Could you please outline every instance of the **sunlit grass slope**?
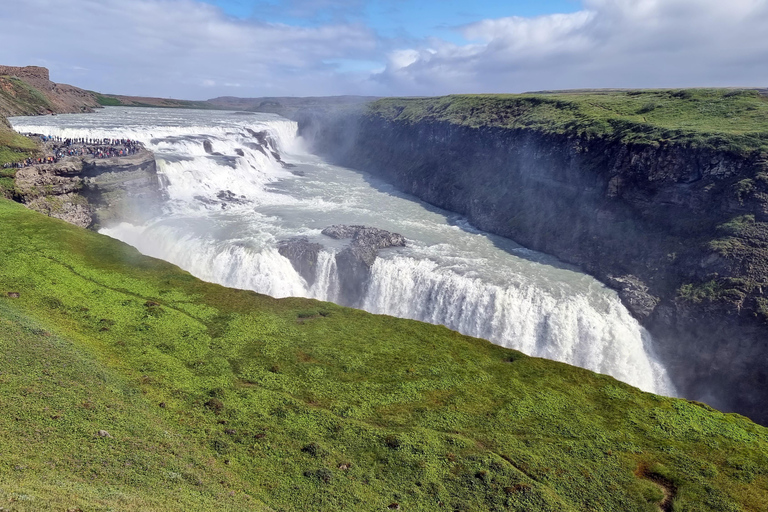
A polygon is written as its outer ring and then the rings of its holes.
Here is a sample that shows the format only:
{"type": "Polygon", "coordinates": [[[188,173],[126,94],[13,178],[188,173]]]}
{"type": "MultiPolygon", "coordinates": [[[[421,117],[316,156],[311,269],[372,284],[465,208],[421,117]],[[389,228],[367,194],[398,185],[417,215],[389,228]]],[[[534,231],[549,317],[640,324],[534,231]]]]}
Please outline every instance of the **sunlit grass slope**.
{"type": "Polygon", "coordinates": [[[736,415],[724,414],[694,403],[646,394],[606,376],[521,354],[432,325],[371,314],[305,299],[280,300],[202,282],[169,264],[142,256],[126,245],[0,200],[0,508],[7,510],[296,510],[415,510],[622,511],[760,511],[768,504],[768,430],[736,415]]]}
{"type": "Polygon", "coordinates": [[[18,134],[12,130],[5,119],[0,116],[0,167],[5,164],[19,161],[29,157],[37,150],[36,144],[31,140],[18,134]]]}
{"type": "Polygon", "coordinates": [[[12,163],[20,161],[33,156],[37,151],[37,146],[33,141],[14,132],[4,118],[0,116],[0,198],[5,197],[13,197],[15,188],[14,183],[14,177],[17,170],[12,168],[6,169],[1,168],[7,163],[12,163]]]}
{"type": "Polygon", "coordinates": [[[512,95],[458,95],[435,98],[392,98],[379,100],[371,105],[370,113],[389,119],[407,122],[428,121],[442,121],[482,128],[526,128],[544,132],[616,139],[624,143],[658,144],[673,143],[746,153],[755,150],[768,151],[768,98],[755,90],[699,89],[651,90],[561,92],[512,95]]]}

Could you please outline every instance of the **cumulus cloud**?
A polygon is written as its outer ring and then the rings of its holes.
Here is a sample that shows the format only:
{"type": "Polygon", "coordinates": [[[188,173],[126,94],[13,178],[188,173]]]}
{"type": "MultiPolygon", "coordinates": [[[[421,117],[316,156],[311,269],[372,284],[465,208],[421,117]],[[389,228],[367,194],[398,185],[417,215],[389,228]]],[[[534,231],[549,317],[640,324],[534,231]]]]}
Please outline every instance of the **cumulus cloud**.
{"type": "Polygon", "coordinates": [[[214,86],[219,86],[219,92],[226,93],[227,84],[250,84],[249,93],[266,95],[349,93],[360,92],[359,77],[340,73],[330,61],[341,58],[371,60],[380,54],[379,43],[373,31],[360,23],[335,23],[312,27],[290,26],[228,17],[215,7],[190,0],[92,0],[26,0],[22,2],[1,0],[0,16],[8,26],[14,26],[13,44],[0,47],[0,61],[6,64],[19,65],[35,64],[50,67],[54,80],[72,83],[104,92],[146,95],[199,97],[207,98],[214,86]]]}
{"type": "Polygon", "coordinates": [[[669,87],[747,85],[768,85],[768,68],[760,64],[768,60],[768,0],[584,0],[583,10],[569,14],[557,14],[531,18],[512,17],[476,22],[458,28],[469,43],[461,45],[432,40],[420,48],[401,49],[391,53],[387,68],[374,78],[390,88],[413,94],[432,94],[456,92],[518,92],[528,90],[613,87],[669,87]]]}
{"type": "MultiPolygon", "coordinates": [[[[232,18],[216,7],[198,0],[0,0],[0,18],[12,29],[7,44],[0,46],[0,63],[12,65],[41,65],[49,67],[55,80],[103,92],[202,99],[218,95],[250,96],[347,94],[426,95],[464,92],[520,92],[528,90],[610,87],[656,87],[768,85],[768,0],[583,0],[578,12],[534,17],[510,17],[482,20],[453,28],[460,38],[449,41],[439,38],[388,40],[377,34],[374,27],[364,24],[367,0],[257,0],[252,18],[232,18]],[[293,23],[265,23],[267,10],[280,8],[293,23]]],[[[403,6],[402,0],[377,0],[403,6]]]]}

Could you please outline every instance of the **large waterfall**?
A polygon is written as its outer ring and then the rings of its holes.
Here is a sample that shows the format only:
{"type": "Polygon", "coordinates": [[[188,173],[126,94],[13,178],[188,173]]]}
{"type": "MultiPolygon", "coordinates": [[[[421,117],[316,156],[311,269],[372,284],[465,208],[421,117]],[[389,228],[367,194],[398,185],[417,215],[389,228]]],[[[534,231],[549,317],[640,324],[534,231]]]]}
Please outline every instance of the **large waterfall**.
{"type": "Polygon", "coordinates": [[[610,375],[648,391],[669,395],[675,394],[669,378],[653,353],[653,340],[622,305],[616,295],[595,280],[548,257],[522,248],[507,240],[478,231],[460,217],[419,202],[366,175],[331,165],[302,151],[295,122],[267,114],[150,109],[109,108],[99,113],[11,119],[16,130],[64,137],[129,138],[143,142],[155,155],[168,199],[163,215],[142,226],[122,223],[102,228],[101,232],[135,246],[143,253],[170,261],[205,280],[280,297],[303,296],[347,304],[373,312],[432,322],[537,356],[558,360],[610,375]],[[352,301],[342,294],[335,256],[347,243],[321,235],[322,229],[333,224],[367,225],[403,234],[407,239],[407,247],[384,249],[372,265],[363,296],[352,301]],[[278,250],[279,242],[297,237],[321,244],[312,279],[305,279],[278,250]]]}

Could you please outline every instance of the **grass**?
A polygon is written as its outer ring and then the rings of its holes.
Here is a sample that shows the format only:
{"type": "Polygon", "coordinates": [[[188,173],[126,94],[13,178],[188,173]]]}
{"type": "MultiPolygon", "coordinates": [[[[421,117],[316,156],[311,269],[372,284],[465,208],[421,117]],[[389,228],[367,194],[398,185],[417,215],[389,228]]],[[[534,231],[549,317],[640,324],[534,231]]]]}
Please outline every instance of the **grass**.
{"type": "Polygon", "coordinates": [[[768,152],[768,98],[753,90],[701,89],[651,90],[536,93],[515,95],[458,95],[435,98],[394,98],[378,100],[370,107],[369,114],[403,122],[433,121],[447,122],[476,127],[527,128],[547,133],[570,134],[588,138],[599,137],[619,140],[624,143],[657,145],[673,143],[745,154],[753,151],[768,152]]]}
{"type": "Polygon", "coordinates": [[[17,77],[0,76],[0,113],[7,114],[12,112],[16,115],[34,115],[46,112],[50,112],[55,110],[49,101],[42,92],[17,77]]]}
{"type": "MultiPolygon", "coordinates": [[[[5,119],[0,118],[0,167],[7,163],[11,163],[26,159],[34,154],[38,150],[37,146],[33,141],[14,132],[7,124],[5,119]]],[[[0,169],[0,176],[7,179],[7,170],[0,169]]]]}
{"type": "Polygon", "coordinates": [[[138,97],[115,95],[103,94],[93,91],[89,91],[95,95],[98,102],[101,106],[120,106],[133,107],[156,108],[177,108],[213,110],[220,108],[205,101],[180,100],[168,98],[138,97]]]}
{"type": "Polygon", "coordinates": [[[103,106],[121,106],[122,102],[116,97],[108,96],[92,91],[91,91],[95,96],[99,104],[103,106]]]}
{"type": "Polygon", "coordinates": [[[655,511],[666,493],[672,495],[674,510],[759,511],[768,503],[768,430],[738,415],[720,413],[700,404],[644,393],[604,375],[528,356],[432,325],[387,317],[304,299],[277,299],[202,282],[169,264],[142,256],[126,245],[0,200],[0,405],[0,506],[8,510],[296,510],[384,510],[396,502],[404,510],[450,510],[655,511]]]}

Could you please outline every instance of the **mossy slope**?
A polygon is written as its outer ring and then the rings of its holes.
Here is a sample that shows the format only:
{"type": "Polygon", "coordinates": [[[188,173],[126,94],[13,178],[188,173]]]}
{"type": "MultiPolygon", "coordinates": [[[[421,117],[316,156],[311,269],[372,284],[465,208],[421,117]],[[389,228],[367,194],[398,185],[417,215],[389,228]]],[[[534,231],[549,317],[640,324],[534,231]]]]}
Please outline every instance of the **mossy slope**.
{"type": "Polygon", "coordinates": [[[432,121],[487,128],[495,127],[537,130],[544,133],[565,134],[585,138],[598,137],[618,140],[626,144],[647,144],[654,145],[674,143],[696,147],[743,153],[768,150],[768,98],[755,90],[703,89],[651,90],[562,92],[509,95],[457,95],[434,98],[391,98],[379,100],[371,105],[369,114],[391,120],[410,122],[432,121]]]}
{"type": "Polygon", "coordinates": [[[573,510],[654,511],[668,492],[675,510],[764,510],[768,499],[768,430],[737,415],[723,414],[694,403],[646,394],[606,376],[521,354],[432,325],[375,315],[305,299],[278,299],[201,282],[170,264],[142,256],[124,244],[37,214],[0,199],[0,405],[0,507],[12,510],[57,510],[80,507],[84,510],[383,510],[396,503],[404,510],[573,510]],[[107,430],[112,437],[98,437],[98,430],[107,430]]]}
{"type": "MultiPolygon", "coordinates": [[[[28,158],[37,152],[38,148],[36,144],[30,139],[20,135],[14,131],[12,129],[5,118],[0,117],[0,167],[7,163],[17,162],[28,158]]],[[[1,176],[6,177],[5,175],[12,171],[0,169],[1,176]]]]}
{"type": "Polygon", "coordinates": [[[144,97],[104,94],[93,92],[98,102],[102,106],[117,106],[134,107],[157,108],[175,108],[194,109],[213,110],[221,108],[206,101],[181,100],[166,98],[144,97]]]}

